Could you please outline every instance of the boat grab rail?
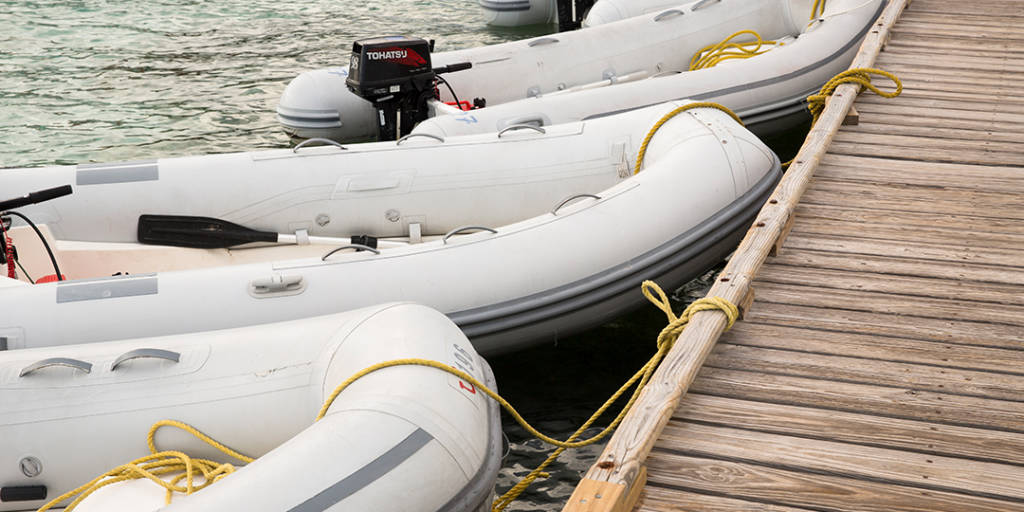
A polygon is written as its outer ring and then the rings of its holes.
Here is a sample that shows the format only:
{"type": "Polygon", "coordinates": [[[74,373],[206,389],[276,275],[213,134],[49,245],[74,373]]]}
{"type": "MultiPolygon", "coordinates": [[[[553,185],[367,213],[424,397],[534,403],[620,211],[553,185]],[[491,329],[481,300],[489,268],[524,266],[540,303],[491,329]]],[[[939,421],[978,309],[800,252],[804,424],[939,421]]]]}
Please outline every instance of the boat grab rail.
{"type": "Polygon", "coordinates": [[[86,373],[90,373],[92,368],[92,364],[84,361],[70,358],[56,357],[40,360],[22,369],[18,377],[24,377],[34,372],[48,367],[59,366],[64,366],[80,370],[86,373]]]}
{"type": "Polygon", "coordinates": [[[379,255],[380,251],[374,248],[361,244],[348,244],[343,246],[335,248],[331,250],[322,256],[321,261],[326,261],[327,258],[336,253],[342,250],[349,249],[355,249],[358,251],[368,251],[374,253],[375,255],[379,255]]]}
{"type": "Polygon", "coordinates": [[[546,134],[546,132],[543,128],[529,124],[514,124],[503,129],[498,132],[497,137],[500,138],[505,133],[511,131],[526,129],[532,130],[542,134],[546,134]]]}
{"type": "Polygon", "coordinates": [[[463,232],[471,230],[482,231],[487,231],[493,234],[497,234],[497,230],[488,227],[482,226],[467,225],[455,228],[445,234],[441,242],[445,245],[450,237],[463,232]]]}
{"type": "Polygon", "coordinates": [[[167,350],[148,348],[140,348],[128,352],[118,357],[111,365],[110,371],[114,371],[122,364],[130,360],[142,358],[151,358],[162,359],[178,363],[180,360],[180,353],[167,350]]]}
{"type": "Polygon", "coordinates": [[[697,3],[691,8],[691,12],[695,12],[708,6],[715,3],[718,3],[722,0],[702,0],[697,3]]]}
{"type": "Polygon", "coordinates": [[[425,137],[433,139],[442,143],[446,142],[444,138],[433,134],[427,133],[410,133],[404,136],[403,136],[397,140],[396,145],[401,145],[405,141],[411,138],[416,137],[425,137]]]}
{"type": "Polygon", "coordinates": [[[297,153],[300,148],[304,147],[309,144],[315,142],[319,142],[334,146],[339,148],[343,150],[349,149],[337,142],[333,140],[324,138],[311,138],[297,144],[293,149],[293,153],[297,153]]]}
{"type": "Polygon", "coordinates": [[[543,38],[537,39],[530,42],[528,44],[529,47],[533,47],[542,45],[558,43],[560,41],[556,38],[550,37],[545,37],[543,38]]]}
{"type": "Polygon", "coordinates": [[[659,14],[654,18],[654,22],[658,22],[674,17],[681,16],[685,14],[682,10],[676,9],[671,9],[663,12],[659,14]]]}
{"type": "Polygon", "coordinates": [[[596,200],[600,200],[602,198],[600,196],[593,194],[585,193],[572,195],[563,200],[549,212],[553,215],[557,215],[558,211],[569,203],[577,199],[586,198],[591,198],[596,200]]]}

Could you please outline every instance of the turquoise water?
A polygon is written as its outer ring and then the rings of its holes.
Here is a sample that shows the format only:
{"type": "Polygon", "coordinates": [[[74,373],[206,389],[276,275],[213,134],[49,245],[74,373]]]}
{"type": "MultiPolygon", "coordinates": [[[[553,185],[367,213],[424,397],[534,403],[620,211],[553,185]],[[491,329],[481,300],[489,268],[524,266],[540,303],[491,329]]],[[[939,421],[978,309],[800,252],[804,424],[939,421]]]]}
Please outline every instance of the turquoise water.
{"type": "MultiPolygon", "coordinates": [[[[552,28],[496,29],[486,27],[474,0],[303,1],[285,0],[172,0],[0,1],[0,112],[0,168],[126,160],[286,147],[290,141],[275,122],[274,109],[287,82],[301,71],[346,63],[352,40],[382,34],[404,34],[437,39],[438,51],[494,43],[536,35],[552,28]]],[[[563,439],[654,352],[654,340],[665,321],[662,313],[650,306],[595,330],[553,344],[492,360],[501,391],[545,432],[563,439]]],[[[535,484],[510,510],[557,511],[602,448],[598,445],[565,454],[550,470],[552,476],[535,484]]],[[[511,449],[499,479],[500,493],[547,456],[548,449],[505,418],[511,449]]],[[[676,291],[676,309],[705,292],[713,272],[676,291]]],[[[776,149],[785,154],[802,133],[780,140],[776,149]]]]}
{"type": "Polygon", "coordinates": [[[304,1],[284,0],[157,0],[5,1],[0,5],[0,103],[0,168],[134,159],[288,146],[288,138],[278,129],[273,111],[287,82],[301,71],[346,63],[352,40],[373,35],[399,33],[437,39],[437,50],[496,43],[528,36],[532,31],[487,29],[473,0],[304,1]]]}

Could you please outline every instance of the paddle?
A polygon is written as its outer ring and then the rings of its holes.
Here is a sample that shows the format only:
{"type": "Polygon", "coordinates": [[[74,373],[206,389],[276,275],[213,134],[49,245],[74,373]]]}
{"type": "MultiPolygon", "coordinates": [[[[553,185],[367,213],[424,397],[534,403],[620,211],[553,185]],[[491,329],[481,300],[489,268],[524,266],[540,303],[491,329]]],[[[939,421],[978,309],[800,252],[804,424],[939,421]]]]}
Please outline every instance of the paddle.
{"type": "MultiPolygon", "coordinates": [[[[148,215],[139,216],[137,236],[139,243],[194,248],[227,248],[239,245],[257,242],[298,244],[298,236],[256,230],[216,218],[194,216],[148,215]]],[[[341,238],[308,236],[308,243],[320,245],[335,245],[358,244],[376,248],[379,241],[373,236],[359,235],[351,238],[341,238]]],[[[406,244],[401,242],[381,241],[380,246],[401,246],[406,244]]]]}

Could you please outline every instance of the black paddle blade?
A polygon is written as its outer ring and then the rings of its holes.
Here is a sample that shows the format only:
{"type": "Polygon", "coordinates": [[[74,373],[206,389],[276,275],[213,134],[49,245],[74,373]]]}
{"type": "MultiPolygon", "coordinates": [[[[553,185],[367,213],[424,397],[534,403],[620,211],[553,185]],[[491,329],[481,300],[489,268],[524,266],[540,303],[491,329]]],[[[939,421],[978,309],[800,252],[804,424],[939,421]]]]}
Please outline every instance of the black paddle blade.
{"type": "Polygon", "coordinates": [[[141,215],[139,218],[137,235],[139,243],[194,248],[225,248],[253,242],[266,242],[277,243],[278,233],[258,231],[219,219],[206,217],[159,215],[141,215]]]}

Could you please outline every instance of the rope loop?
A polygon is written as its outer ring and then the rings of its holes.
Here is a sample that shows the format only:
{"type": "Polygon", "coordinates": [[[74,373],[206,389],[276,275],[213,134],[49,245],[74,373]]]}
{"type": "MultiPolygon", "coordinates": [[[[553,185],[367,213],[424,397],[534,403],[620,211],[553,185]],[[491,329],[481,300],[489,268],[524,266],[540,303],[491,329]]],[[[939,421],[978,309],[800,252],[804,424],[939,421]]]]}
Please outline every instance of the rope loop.
{"type": "Polygon", "coordinates": [[[649,143],[657,131],[668,121],[677,115],[686,111],[698,108],[712,108],[720,110],[731,116],[738,124],[743,125],[742,120],[732,111],[726,107],[720,104],[712,102],[695,102],[677,107],[663,116],[654,124],[645,137],[639,149],[634,170],[634,175],[640,172],[649,143]]]}
{"type": "Polygon", "coordinates": [[[689,64],[689,71],[711,68],[726,60],[748,58],[763,54],[773,48],[765,46],[782,46],[779,42],[771,40],[764,40],[755,30],[741,30],[729,36],[720,42],[706,46],[695,53],[689,64]],[[732,40],[745,35],[753,36],[754,41],[732,42],[732,40]]]}
{"type": "Polygon", "coordinates": [[[808,107],[813,117],[812,125],[817,122],[826,105],[826,101],[842,83],[853,83],[861,85],[860,93],[867,89],[883,98],[894,98],[900,95],[903,89],[902,83],[896,75],[884,70],[872,68],[854,68],[843,72],[830,79],[821,89],[818,93],[807,97],[808,107]],[[894,83],[897,88],[893,91],[885,91],[872,84],[871,75],[881,76],[888,79],[894,83]]]}

